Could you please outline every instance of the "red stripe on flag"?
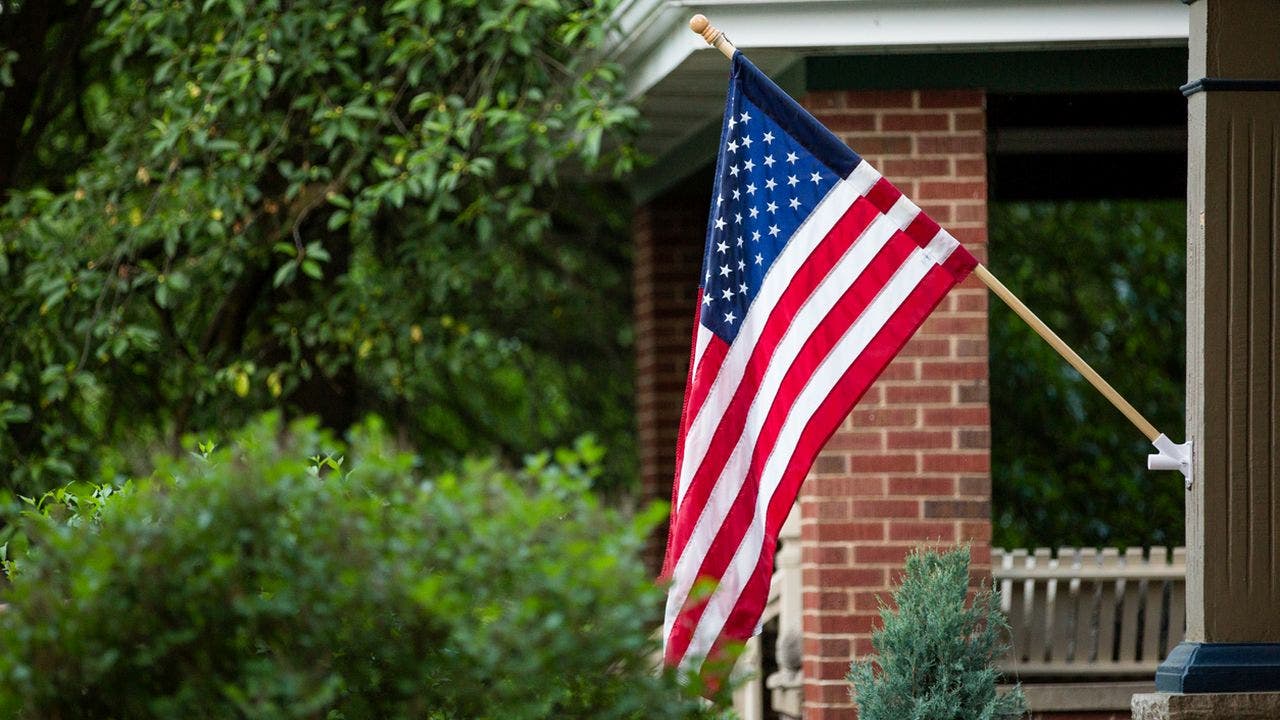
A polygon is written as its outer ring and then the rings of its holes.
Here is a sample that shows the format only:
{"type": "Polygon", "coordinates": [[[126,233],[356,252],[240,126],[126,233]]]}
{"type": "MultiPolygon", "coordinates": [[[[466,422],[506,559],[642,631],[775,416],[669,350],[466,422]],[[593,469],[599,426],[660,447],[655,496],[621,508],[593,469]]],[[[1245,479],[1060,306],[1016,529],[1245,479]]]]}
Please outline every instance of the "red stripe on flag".
{"type": "Polygon", "coordinates": [[[887,214],[892,206],[898,201],[902,194],[890,181],[885,178],[881,177],[865,195],[880,212],[887,214]]]}
{"type": "MultiPolygon", "coordinates": [[[[760,334],[736,391],[717,424],[707,450],[689,482],[678,512],[671,525],[670,547],[673,560],[681,554],[701,515],[720,469],[736,444],[755,393],[756,385],[768,366],[774,352],[797,313],[814,289],[868,226],[879,216],[874,207],[863,198],[858,198],[801,266],[796,276],[805,280],[791,283],[781,296],[760,334]]],[[[709,386],[715,381],[709,376],[695,379],[709,386]]],[[[707,390],[695,389],[692,395],[706,398],[707,390]]]]}
{"type": "Polygon", "coordinates": [[[765,524],[765,537],[759,562],[713,646],[712,656],[726,640],[745,641],[754,632],[767,600],[768,584],[772,571],[777,535],[786,519],[808,470],[822,447],[892,359],[916,331],[957,280],[941,267],[933,267],[863,352],[850,366],[808,422],[781,483],[769,503],[765,524]]]}
{"type": "MultiPolygon", "coordinates": [[[[784,376],[754,443],[751,461],[733,505],[719,528],[698,572],[698,577],[718,578],[722,577],[755,514],[761,473],[796,399],[827,356],[916,247],[907,235],[895,233],[863,272],[849,287],[827,315],[818,323],[784,376]]],[[[667,643],[667,654],[675,653],[676,660],[683,656],[694,628],[705,606],[705,599],[687,604],[667,643]]],[[[714,483],[718,478],[712,477],[706,482],[714,483]]]]}

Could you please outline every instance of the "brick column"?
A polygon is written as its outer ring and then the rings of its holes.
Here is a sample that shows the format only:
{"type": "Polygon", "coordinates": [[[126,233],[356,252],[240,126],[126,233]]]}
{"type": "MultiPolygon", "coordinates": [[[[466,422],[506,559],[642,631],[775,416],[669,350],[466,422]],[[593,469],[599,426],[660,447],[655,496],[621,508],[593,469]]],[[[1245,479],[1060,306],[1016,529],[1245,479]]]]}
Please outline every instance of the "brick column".
{"type": "MultiPolygon", "coordinates": [[[[699,177],[637,208],[633,216],[635,325],[636,349],[636,407],[642,499],[670,500],[675,450],[689,360],[699,270],[712,182],[699,177]]],[[[645,559],[655,574],[660,569],[667,526],[656,529],[645,559]]]]}
{"type": "MultiPolygon", "coordinates": [[[[878,623],[877,598],[885,597],[907,553],[915,546],[971,542],[975,572],[989,575],[991,527],[986,289],[972,277],[953,290],[875,384],[821,453],[801,493],[805,714],[806,719],[856,718],[845,677],[851,658],[869,653],[871,630],[878,623]]],[[[986,225],[985,94],[980,91],[858,91],[809,94],[803,103],[977,256],[985,261],[986,225]]]]}

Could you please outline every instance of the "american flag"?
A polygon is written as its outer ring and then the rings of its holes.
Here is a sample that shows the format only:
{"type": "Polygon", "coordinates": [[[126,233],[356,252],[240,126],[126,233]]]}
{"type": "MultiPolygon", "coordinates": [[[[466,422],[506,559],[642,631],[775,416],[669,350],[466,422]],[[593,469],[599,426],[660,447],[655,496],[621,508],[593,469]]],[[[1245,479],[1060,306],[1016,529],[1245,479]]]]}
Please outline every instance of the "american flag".
{"type": "Polygon", "coordinates": [[[957,241],[738,53],[733,59],[698,295],[698,313],[677,452],[671,523],[663,576],[670,581],[663,631],[666,663],[696,669],[728,641],[745,641],[755,632],[766,602],[777,535],[819,450],[867,389],[943,297],[975,267],[977,261],[957,241]]]}

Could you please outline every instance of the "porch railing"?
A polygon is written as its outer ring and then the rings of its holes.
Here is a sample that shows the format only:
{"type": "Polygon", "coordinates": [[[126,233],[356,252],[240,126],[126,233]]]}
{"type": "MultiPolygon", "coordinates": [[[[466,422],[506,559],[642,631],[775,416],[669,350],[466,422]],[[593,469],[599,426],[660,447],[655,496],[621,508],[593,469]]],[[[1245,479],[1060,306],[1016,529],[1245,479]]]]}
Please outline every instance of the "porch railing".
{"type": "MultiPolygon", "coordinates": [[[[1009,620],[1011,650],[1000,664],[1008,679],[1027,682],[1028,697],[1035,706],[1037,682],[1048,692],[1088,681],[1098,683],[1099,708],[1117,703],[1106,699],[1105,690],[1126,690],[1125,680],[1150,681],[1159,662],[1182,640],[1185,628],[1185,548],[1153,547],[1147,552],[1135,547],[1122,553],[1117,548],[994,549],[992,555],[992,583],[1000,590],[1002,607],[1009,620]]],[[[802,716],[801,621],[802,606],[799,523],[794,511],[780,535],[780,545],[763,620],[764,632],[749,643],[739,663],[738,672],[743,681],[735,694],[735,707],[743,720],[802,716]]],[[[1043,710],[1057,702],[1048,699],[1043,710]]],[[[1080,693],[1069,693],[1077,701],[1080,693]]]]}

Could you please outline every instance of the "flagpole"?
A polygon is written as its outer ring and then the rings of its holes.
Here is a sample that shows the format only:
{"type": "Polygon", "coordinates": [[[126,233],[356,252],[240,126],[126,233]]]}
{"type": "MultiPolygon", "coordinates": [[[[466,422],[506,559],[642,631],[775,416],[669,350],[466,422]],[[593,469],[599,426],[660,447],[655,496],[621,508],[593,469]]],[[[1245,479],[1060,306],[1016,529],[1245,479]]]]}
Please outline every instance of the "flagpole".
{"type": "MultiPolygon", "coordinates": [[[[1157,441],[1164,437],[1151,423],[1036,315],[983,265],[978,263],[973,272],[989,289],[1003,301],[1128,419],[1145,437],[1164,452],[1164,448],[1157,441]]],[[[736,49],[723,32],[711,24],[705,15],[695,14],[689,22],[689,28],[731,60],[736,49]]]]}

